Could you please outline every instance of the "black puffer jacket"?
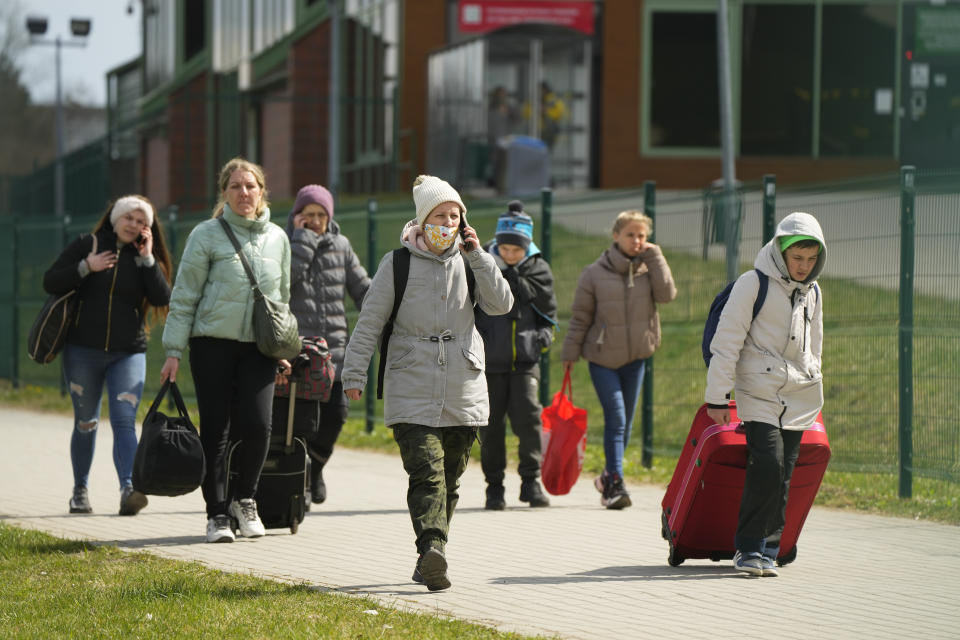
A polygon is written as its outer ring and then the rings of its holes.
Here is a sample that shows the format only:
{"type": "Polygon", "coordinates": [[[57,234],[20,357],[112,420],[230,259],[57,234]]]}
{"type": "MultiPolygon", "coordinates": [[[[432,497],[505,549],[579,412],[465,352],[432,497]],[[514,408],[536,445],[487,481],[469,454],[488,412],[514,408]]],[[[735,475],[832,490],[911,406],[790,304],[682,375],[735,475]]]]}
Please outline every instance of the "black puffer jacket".
{"type": "Polygon", "coordinates": [[[291,272],[290,307],[296,318],[303,336],[319,336],[326,339],[336,370],[336,379],[339,380],[347,341],[347,323],[344,302],[345,293],[349,293],[359,310],[371,281],[346,236],[341,235],[338,224],[331,219],[325,234],[316,234],[311,229],[293,229],[291,213],[286,229],[291,241],[291,272]]]}
{"type": "MultiPolygon", "coordinates": [[[[79,304],[76,318],[67,338],[69,344],[111,351],[138,353],[146,351],[147,343],[141,306],[145,298],[153,306],[162,307],[169,303],[171,288],[157,262],[149,267],[138,266],[138,253],[132,245],[126,245],[119,249],[118,261],[114,267],[81,277],[78,268],[81,261],[86,258],[93,248],[93,234],[84,234],[68,245],[44,276],[43,284],[45,291],[51,294],[63,294],[79,286],[79,304]]],[[[117,237],[111,228],[105,227],[97,231],[97,252],[117,251],[117,237]]]]}
{"type": "Polygon", "coordinates": [[[552,344],[554,329],[557,325],[557,303],[553,288],[554,280],[551,269],[534,244],[521,262],[512,267],[506,265],[496,250],[495,241],[483,247],[493,256],[498,267],[510,286],[514,299],[514,305],[508,314],[497,316],[491,316],[476,308],[476,326],[484,341],[486,360],[486,372],[501,373],[530,368],[539,362],[541,353],[552,344]]]}

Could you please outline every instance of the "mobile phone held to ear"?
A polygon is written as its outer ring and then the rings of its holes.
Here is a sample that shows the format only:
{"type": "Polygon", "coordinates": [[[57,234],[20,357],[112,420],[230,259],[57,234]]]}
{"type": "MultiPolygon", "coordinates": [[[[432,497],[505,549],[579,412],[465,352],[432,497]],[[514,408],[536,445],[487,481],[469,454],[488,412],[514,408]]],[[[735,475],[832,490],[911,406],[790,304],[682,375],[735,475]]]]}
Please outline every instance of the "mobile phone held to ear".
{"type": "Polygon", "coordinates": [[[459,226],[459,232],[461,239],[465,242],[466,242],[466,238],[465,233],[466,225],[465,220],[461,217],[460,223],[459,226]]]}

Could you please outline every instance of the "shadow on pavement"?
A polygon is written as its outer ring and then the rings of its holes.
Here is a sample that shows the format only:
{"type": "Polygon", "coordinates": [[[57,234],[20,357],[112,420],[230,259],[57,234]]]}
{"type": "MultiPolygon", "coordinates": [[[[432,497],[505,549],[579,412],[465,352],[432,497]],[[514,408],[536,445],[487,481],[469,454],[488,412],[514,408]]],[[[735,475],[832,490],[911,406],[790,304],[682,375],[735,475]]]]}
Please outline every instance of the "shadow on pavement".
{"type": "Polygon", "coordinates": [[[666,564],[662,565],[644,566],[620,566],[608,567],[580,573],[560,576],[507,576],[490,579],[489,583],[510,584],[552,584],[585,583],[621,581],[699,580],[707,579],[742,578],[741,574],[736,573],[729,564],[719,564],[707,566],[699,565],[672,567],[666,564]]]}

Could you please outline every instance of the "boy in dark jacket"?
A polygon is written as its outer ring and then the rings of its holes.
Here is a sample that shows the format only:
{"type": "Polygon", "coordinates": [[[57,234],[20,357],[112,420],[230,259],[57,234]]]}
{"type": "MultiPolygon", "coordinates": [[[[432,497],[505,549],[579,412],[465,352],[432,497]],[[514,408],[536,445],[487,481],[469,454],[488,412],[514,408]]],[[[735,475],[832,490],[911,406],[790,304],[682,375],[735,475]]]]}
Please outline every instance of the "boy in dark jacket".
{"type": "Polygon", "coordinates": [[[477,307],[476,325],[484,341],[486,360],[486,374],[490,405],[490,417],[481,442],[481,462],[487,484],[485,509],[502,510],[506,507],[503,482],[506,463],[505,438],[505,418],[509,415],[511,427],[519,439],[519,474],[521,478],[520,500],[534,507],[550,506],[539,482],[541,459],[541,407],[538,396],[540,355],[551,345],[556,321],[557,304],[553,289],[553,273],[532,239],[533,221],[523,210],[522,202],[515,200],[508,203],[508,211],[498,219],[495,239],[484,247],[493,257],[511,288],[515,301],[510,313],[500,316],[489,316],[477,307]]]}

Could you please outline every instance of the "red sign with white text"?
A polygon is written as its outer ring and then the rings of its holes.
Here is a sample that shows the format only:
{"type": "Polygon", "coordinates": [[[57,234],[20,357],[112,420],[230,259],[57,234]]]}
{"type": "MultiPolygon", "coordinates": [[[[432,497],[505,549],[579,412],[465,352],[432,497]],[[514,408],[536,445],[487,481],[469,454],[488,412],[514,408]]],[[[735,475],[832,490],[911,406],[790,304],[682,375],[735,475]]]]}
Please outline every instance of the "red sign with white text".
{"type": "Polygon", "coordinates": [[[460,32],[468,33],[483,33],[511,25],[530,23],[549,24],[567,27],[589,35],[594,34],[594,3],[590,1],[536,1],[460,0],[458,18],[460,32]]]}

